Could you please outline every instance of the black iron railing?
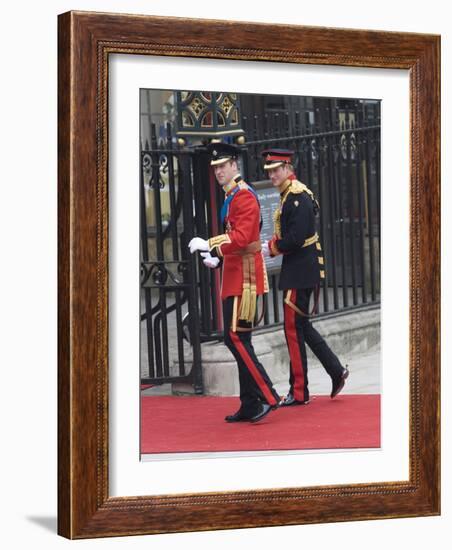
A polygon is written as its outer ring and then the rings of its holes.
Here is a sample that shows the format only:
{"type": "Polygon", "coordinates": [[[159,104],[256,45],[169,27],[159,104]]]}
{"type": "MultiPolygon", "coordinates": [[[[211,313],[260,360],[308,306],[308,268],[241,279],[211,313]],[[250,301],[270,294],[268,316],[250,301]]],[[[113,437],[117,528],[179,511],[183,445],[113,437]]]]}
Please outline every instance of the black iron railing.
{"type": "MultiPolygon", "coordinates": [[[[141,155],[142,324],[142,380],[149,383],[182,380],[193,384],[198,392],[203,391],[200,364],[200,342],[223,338],[219,270],[207,270],[198,255],[189,255],[187,247],[189,240],[196,235],[205,238],[223,232],[219,216],[223,194],[209,167],[208,156],[204,147],[177,147],[171,129],[167,124],[167,138],[158,142],[153,126],[151,142],[144,145],[141,155]]],[[[241,117],[249,141],[242,148],[242,176],[256,187],[266,218],[277,205],[278,196],[271,187],[262,168],[262,149],[278,147],[294,149],[296,176],[314,191],[320,203],[318,230],[324,251],[326,275],[322,285],[318,311],[320,316],[379,305],[380,295],[380,126],[379,103],[369,105],[355,101],[349,109],[327,109],[317,116],[295,114],[290,127],[296,135],[288,135],[287,112],[268,115],[265,121],[252,117],[241,117]]],[[[279,266],[273,263],[269,265],[270,293],[264,297],[265,312],[261,328],[280,324],[283,318],[281,293],[278,289],[279,266]]],[[[271,238],[272,224],[268,218],[264,224],[262,239],[271,238]]]]}

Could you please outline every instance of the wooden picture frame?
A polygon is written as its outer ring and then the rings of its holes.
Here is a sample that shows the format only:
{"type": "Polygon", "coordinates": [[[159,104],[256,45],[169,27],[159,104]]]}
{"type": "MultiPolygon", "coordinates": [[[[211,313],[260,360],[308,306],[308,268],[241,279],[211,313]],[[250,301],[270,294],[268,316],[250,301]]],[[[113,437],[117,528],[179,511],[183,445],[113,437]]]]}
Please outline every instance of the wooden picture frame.
{"type": "Polygon", "coordinates": [[[240,528],[432,515],[440,514],[440,142],[440,37],[431,35],[277,25],[81,12],[70,12],[59,16],[59,23],[58,248],[58,454],[58,533],[69,538],[76,538],[240,528]],[[176,56],[360,67],[408,69],[410,76],[410,325],[410,410],[409,481],[375,483],[140,497],[110,497],[108,487],[108,281],[108,77],[109,55],[119,53],[143,55],[176,56]]]}

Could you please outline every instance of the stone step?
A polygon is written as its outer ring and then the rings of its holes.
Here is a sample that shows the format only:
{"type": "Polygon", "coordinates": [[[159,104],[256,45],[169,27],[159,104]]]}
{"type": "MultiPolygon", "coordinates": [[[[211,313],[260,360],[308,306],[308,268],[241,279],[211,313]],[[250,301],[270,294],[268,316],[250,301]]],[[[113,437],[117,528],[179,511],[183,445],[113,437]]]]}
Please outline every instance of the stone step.
{"type": "MultiPolygon", "coordinates": [[[[380,308],[373,308],[368,310],[343,313],[326,318],[319,318],[313,322],[314,326],[325,339],[330,347],[343,363],[353,364],[356,357],[367,358],[368,368],[372,367],[371,375],[360,374],[360,387],[368,389],[367,393],[379,393],[379,353],[380,331],[380,308]]],[[[229,350],[221,343],[207,343],[202,345],[202,364],[204,391],[205,395],[239,395],[239,389],[237,368],[235,360],[229,350]]],[[[253,334],[253,346],[258,359],[263,365],[278,391],[285,393],[284,386],[288,386],[289,366],[289,359],[283,328],[261,330],[253,334]]],[[[316,358],[308,348],[308,356],[310,388],[318,393],[329,393],[331,384],[330,379],[316,358]]],[[[193,393],[193,389],[189,384],[172,383],[173,394],[182,394],[193,393]]],[[[353,368],[362,372],[361,362],[353,368]]],[[[190,357],[186,358],[187,371],[190,367],[190,357]]],[[[176,361],[174,367],[176,373],[178,365],[176,361]]]]}

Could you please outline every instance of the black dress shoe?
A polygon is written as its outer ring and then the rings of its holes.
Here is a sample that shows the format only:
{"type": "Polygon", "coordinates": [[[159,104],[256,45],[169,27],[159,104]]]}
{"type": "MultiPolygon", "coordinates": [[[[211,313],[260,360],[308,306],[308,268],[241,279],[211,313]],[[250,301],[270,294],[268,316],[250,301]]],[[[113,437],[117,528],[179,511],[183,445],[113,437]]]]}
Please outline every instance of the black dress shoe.
{"type": "Polygon", "coordinates": [[[330,397],[333,398],[340,393],[340,392],[343,388],[345,384],[345,380],[347,379],[349,375],[349,371],[347,367],[344,367],[342,373],[338,378],[334,379],[333,380],[332,387],[332,391],[330,397]]]}
{"type": "Polygon", "coordinates": [[[229,423],[244,421],[249,421],[250,417],[244,415],[241,411],[242,410],[238,410],[237,412],[231,415],[227,415],[224,420],[229,423]]]}
{"type": "Polygon", "coordinates": [[[255,423],[261,420],[268,414],[277,407],[276,406],[272,406],[266,403],[262,403],[260,412],[250,418],[250,422],[255,423]]]}
{"type": "Polygon", "coordinates": [[[308,400],[300,401],[295,399],[292,393],[288,393],[286,397],[280,402],[279,406],[281,407],[285,407],[299,405],[305,405],[309,404],[309,398],[308,400]]]}

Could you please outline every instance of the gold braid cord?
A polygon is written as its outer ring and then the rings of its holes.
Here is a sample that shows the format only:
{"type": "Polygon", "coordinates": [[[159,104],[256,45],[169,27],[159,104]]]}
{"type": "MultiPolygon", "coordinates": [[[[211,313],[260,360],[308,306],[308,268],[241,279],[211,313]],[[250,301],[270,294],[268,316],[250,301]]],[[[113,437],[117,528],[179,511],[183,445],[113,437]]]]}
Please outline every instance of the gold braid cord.
{"type": "Polygon", "coordinates": [[[280,200],[280,205],[275,211],[273,216],[274,226],[274,232],[278,239],[281,239],[281,222],[280,220],[281,216],[282,208],[287,198],[290,193],[299,194],[304,192],[308,193],[314,200],[313,192],[304,184],[297,180],[293,180],[291,184],[288,186],[280,200]]]}
{"type": "MultiPolygon", "coordinates": [[[[287,198],[290,193],[299,194],[306,192],[311,198],[314,201],[318,204],[311,190],[304,184],[297,180],[293,180],[291,184],[288,186],[280,200],[280,205],[275,211],[273,216],[274,226],[274,233],[278,239],[282,239],[281,228],[281,216],[282,208],[287,198]]],[[[322,250],[319,241],[318,243],[319,238],[317,232],[313,236],[306,239],[302,246],[302,248],[309,246],[316,243],[317,250],[322,250]]],[[[271,245],[271,251],[274,256],[279,254],[279,250],[277,250],[276,244],[272,242],[271,245]]],[[[319,264],[323,265],[323,257],[319,257],[319,264]]],[[[326,277],[323,269],[321,272],[321,278],[326,277]]]]}
{"type": "Polygon", "coordinates": [[[274,229],[274,233],[278,238],[279,240],[281,237],[281,219],[280,221],[281,215],[281,206],[275,210],[275,211],[273,215],[274,229]]]}
{"type": "MultiPolygon", "coordinates": [[[[256,279],[255,260],[254,255],[247,255],[242,258],[243,266],[243,278],[242,295],[234,297],[232,328],[232,332],[246,332],[253,331],[255,327],[253,325],[257,309],[257,288],[256,279]],[[239,319],[251,324],[251,327],[243,327],[238,325],[239,319]]],[[[263,262],[264,278],[264,294],[269,291],[267,275],[265,264],[263,262]]],[[[265,301],[262,299],[262,310],[256,323],[256,327],[260,323],[264,316],[265,310],[265,301]]]]}
{"type": "Polygon", "coordinates": [[[251,287],[251,262],[253,265],[253,271],[254,269],[254,257],[250,257],[248,254],[242,257],[243,275],[242,292],[239,316],[239,320],[243,320],[247,322],[251,322],[254,318],[255,310],[251,316],[251,303],[252,301],[251,296],[252,292],[251,287]]]}
{"type": "Polygon", "coordinates": [[[249,314],[248,319],[249,317],[249,322],[253,322],[255,317],[256,312],[257,298],[256,271],[255,266],[255,260],[254,256],[251,256],[249,261],[250,269],[250,301],[249,314]]]}

